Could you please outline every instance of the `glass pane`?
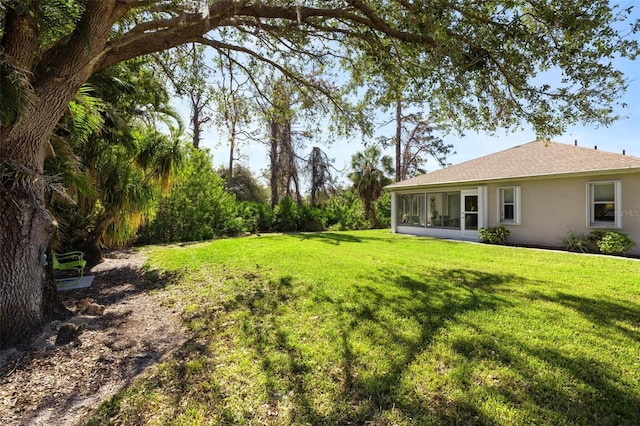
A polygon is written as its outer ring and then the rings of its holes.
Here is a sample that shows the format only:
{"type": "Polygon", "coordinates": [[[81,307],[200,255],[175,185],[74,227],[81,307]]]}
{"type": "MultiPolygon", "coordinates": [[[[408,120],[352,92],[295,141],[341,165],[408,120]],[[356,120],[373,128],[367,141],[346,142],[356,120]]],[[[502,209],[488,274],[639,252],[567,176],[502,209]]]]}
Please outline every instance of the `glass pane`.
{"type": "Polygon", "coordinates": [[[503,202],[506,203],[514,203],[514,189],[512,188],[505,188],[507,189],[503,189],[503,202]]]}
{"type": "Polygon", "coordinates": [[[437,227],[442,226],[442,193],[433,193],[427,195],[428,202],[427,205],[427,218],[429,226],[435,226],[437,227]]]}
{"type": "Polygon", "coordinates": [[[478,209],[478,197],[476,196],[465,196],[465,211],[477,211],[478,209]]]}
{"type": "Polygon", "coordinates": [[[614,182],[609,184],[593,184],[594,197],[594,201],[614,201],[615,197],[615,186],[614,182]]]}
{"type": "Polygon", "coordinates": [[[466,213],[465,216],[465,229],[468,230],[477,230],[478,228],[478,214],[474,213],[466,213]]]}
{"type": "Polygon", "coordinates": [[[604,203],[600,204],[594,204],[594,221],[599,222],[615,222],[615,208],[613,203],[604,203]]]}
{"type": "Polygon", "coordinates": [[[424,225],[422,218],[422,213],[424,200],[423,199],[423,195],[419,194],[415,194],[412,199],[411,220],[410,219],[411,224],[416,225],[424,225]]]}
{"type": "Polygon", "coordinates": [[[443,226],[453,228],[460,228],[460,193],[449,193],[445,194],[447,201],[447,213],[443,219],[443,226]]]}
{"type": "Polygon", "coordinates": [[[397,201],[398,199],[397,206],[397,211],[398,219],[400,223],[406,223],[408,218],[407,209],[407,204],[408,200],[406,195],[399,195],[397,201]]]}
{"type": "Polygon", "coordinates": [[[513,220],[515,219],[514,210],[514,205],[504,205],[503,208],[503,220],[513,220]]]}

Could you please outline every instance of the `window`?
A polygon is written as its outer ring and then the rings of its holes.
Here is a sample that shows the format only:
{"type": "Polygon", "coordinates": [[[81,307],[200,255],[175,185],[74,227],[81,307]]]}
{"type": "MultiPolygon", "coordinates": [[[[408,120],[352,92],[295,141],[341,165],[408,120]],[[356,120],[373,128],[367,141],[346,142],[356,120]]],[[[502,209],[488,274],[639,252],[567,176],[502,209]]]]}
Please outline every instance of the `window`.
{"type": "Polygon", "coordinates": [[[520,224],[520,187],[503,187],[498,189],[498,222],[504,224],[520,224]]]}
{"type": "Polygon", "coordinates": [[[425,226],[425,221],[424,210],[425,198],[424,194],[406,194],[402,195],[399,195],[397,199],[397,209],[399,221],[399,224],[404,225],[425,226]]]}
{"type": "Polygon", "coordinates": [[[620,203],[621,195],[621,185],[620,181],[610,181],[606,182],[594,182],[587,184],[587,192],[588,218],[587,225],[591,227],[610,227],[617,228],[621,227],[620,203]]]}
{"type": "Polygon", "coordinates": [[[431,227],[460,229],[460,192],[451,192],[449,193],[431,193],[427,194],[427,226],[431,227]]]}

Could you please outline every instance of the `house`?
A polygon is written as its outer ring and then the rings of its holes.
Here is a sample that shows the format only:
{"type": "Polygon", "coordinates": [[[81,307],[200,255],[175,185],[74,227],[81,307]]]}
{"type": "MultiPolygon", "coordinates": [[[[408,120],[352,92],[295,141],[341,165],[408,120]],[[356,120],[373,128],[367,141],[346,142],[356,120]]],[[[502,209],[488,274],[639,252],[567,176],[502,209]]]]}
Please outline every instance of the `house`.
{"type": "MultiPolygon", "coordinates": [[[[555,142],[537,140],[499,152],[392,184],[385,188],[391,192],[392,208],[392,232],[443,238],[479,240],[479,228],[503,225],[510,230],[509,243],[527,245],[556,247],[571,233],[588,233],[596,229],[622,231],[640,245],[640,158],[555,142]]],[[[640,246],[632,248],[631,254],[640,254],[640,246]]]]}

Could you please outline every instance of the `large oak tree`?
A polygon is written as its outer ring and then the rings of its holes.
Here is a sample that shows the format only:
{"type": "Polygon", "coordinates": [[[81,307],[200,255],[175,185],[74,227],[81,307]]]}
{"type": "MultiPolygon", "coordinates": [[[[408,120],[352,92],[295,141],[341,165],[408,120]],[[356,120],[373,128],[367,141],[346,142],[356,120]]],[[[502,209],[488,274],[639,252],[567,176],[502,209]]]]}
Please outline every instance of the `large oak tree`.
{"type": "Polygon", "coordinates": [[[43,163],[50,152],[49,137],[77,91],[95,71],[140,56],[195,42],[226,51],[231,50],[274,69],[304,86],[306,71],[340,66],[345,74],[359,75],[363,83],[374,82],[370,74],[392,75],[401,69],[408,82],[406,90],[428,101],[431,116],[447,119],[459,127],[488,128],[517,125],[526,120],[543,134],[559,133],[570,122],[609,123],[614,118],[611,106],[626,86],[625,80],[612,64],[613,57],[635,55],[638,46],[625,36],[634,29],[618,26],[629,11],[612,10],[607,0],[516,1],[406,0],[208,0],[188,2],[165,0],[3,0],[0,12],[0,269],[0,347],[6,347],[38,329],[53,307],[55,290],[47,275],[43,253],[48,247],[55,223],[43,201],[52,181],[43,175],[43,163]],[[555,76],[551,85],[546,82],[549,75],[555,76]]]}

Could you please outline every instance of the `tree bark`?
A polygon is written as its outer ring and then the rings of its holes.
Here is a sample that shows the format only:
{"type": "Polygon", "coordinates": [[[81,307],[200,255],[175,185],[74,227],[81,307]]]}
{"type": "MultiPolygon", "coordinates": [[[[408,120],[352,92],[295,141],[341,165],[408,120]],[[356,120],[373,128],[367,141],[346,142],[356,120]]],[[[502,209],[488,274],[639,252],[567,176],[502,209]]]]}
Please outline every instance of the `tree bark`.
{"type": "Polygon", "coordinates": [[[191,119],[193,131],[193,144],[194,148],[199,149],[201,138],[201,123],[200,112],[201,114],[200,105],[201,101],[200,94],[192,94],[191,97],[192,115],[191,119]]]}
{"type": "Polygon", "coordinates": [[[273,210],[278,203],[278,163],[279,157],[278,152],[280,129],[279,123],[272,117],[270,124],[271,128],[270,143],[270,175],[271,197],[271,207],[273,210]]]}
{"type": "MultiPolygon", "coordinates": [[[[0,349],[12,346],[36,332],[45,320],[62,316],[66,311],[59,302],[52,277],[47,280],[47,255],[50,236],[54,229],[52,218],[42,207],[41,201],[35,198],[33,193],[21,190],[15,182],[9,189],[5,186],[4,191],[0,191],[0,276],[0,349]]],[[[5,177],[3,184],[9,183],[5,177]]]]}
{"type": "Polygon", "coordinates": [[[395,148],[395,181],[398,182],[403,179],[403,174],[401,158],[402,120],[402,102],[399,97],[396,101],[396,125],[395,148]]]}
{"type": "MultiPolygon", "coordinates": [[[[112,24],[100,15],[113,12],[114,5],[113,1],[88,2],[87,11],[80,25],[88,31],[84,34],[74,33],[59,56],[42,59],[46,65],[42,74],[33,73],[33,99],[20,118],[13,126],[0,126],[0,255],[0,348],[9,347],[38,331],[46,319],[64,314],[64,309],[58,299],[52,274],[47,274],[46,263],[42,255],[48,252],[51,237],[55,228],[52,216],[47,212],[45,202],[46,181],[43,172],[45,158],[50,149],[49,138],[68,104],[93,71],[91,52],[102,50],[112,24]]],[[[23,38],[3,39],[3,47],[8,51],[21,51],[28,42],[23,38]]],[[[22,15],[9,16],[5,17],[22,26],[29,25],[29,19],[22,15]]],[[[17,55],[25,69],[32,69],[29,57],[17,55]]],[[[37,13],[37,3],[32,2],[32,13],[37,13]]],[[[34,29],[30,32],[23,28],[22,34],[37,34],[34,29]]],[[[6,26],[15,25],[9,22],[6,26]]]]}

